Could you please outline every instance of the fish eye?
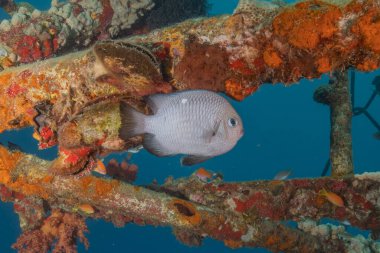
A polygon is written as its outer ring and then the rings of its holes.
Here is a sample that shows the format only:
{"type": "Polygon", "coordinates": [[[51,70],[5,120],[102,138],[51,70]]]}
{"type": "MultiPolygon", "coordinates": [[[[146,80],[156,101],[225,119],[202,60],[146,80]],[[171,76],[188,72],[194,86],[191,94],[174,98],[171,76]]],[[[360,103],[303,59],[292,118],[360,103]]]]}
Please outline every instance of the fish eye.
{"type": "Polygon", "coordinates": [[[233,118],[229,118],[228,120],[228,124],[230,127],[234,127],[237,126],[238,122],[237,120],[233,118]]]}

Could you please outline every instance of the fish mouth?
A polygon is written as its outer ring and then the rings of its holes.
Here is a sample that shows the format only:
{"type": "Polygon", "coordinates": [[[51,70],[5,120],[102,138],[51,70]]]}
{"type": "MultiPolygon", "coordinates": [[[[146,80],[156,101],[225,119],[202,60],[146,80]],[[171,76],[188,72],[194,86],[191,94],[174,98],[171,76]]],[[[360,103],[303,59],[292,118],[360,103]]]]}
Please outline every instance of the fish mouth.
{"type": "Polygon", "coordinates": [[[242,137],[244,134],[244,129],[241,129],[240,133],[240,137],[242,137]]]}

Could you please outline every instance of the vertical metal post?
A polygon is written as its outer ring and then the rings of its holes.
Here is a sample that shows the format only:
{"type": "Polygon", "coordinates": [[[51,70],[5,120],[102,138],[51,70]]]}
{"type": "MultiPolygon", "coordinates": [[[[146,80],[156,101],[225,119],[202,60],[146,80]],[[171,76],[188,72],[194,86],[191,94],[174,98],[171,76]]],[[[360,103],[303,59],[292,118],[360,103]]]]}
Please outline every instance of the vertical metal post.
{"type": "Polygon", "coordinates": [[[354,174],[352,152],[352,133],[351,135],[352,108],[350,92],[350,87],[348,79],[348,70],[338,70],[333,73],[329,83],[329,85],[322,86],[317,89],[314,94],[314,98],[316,101],[330,106],[330,118],[331,122],[330,143],[330,156],[332,176],[337,177],[350,176],[354,174]]]}
{"type": "Polygon", "coordinates": [[[337,177],[353,175],[352,142],[352,135],[351,131],[352,121],[352,109],[348,77],[348,73],[347,69],[342,71],[337,71],[333,72],[333,80],[330,85],[332,86],[333,98],[330,102],[331,123],[330,142],[330,157],[332,169],[332,176],[337,177]]]}

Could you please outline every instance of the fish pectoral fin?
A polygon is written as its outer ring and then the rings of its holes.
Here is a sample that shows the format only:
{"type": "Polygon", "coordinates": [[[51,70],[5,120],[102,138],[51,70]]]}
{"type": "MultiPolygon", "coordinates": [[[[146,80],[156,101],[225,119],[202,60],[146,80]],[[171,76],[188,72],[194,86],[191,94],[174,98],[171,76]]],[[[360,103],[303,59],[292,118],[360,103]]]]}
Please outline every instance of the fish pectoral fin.
{"type": "Polygon", "coordinates": [[[206,143],[211,143],[214,137],[218,134],[218,130],[220,125],[220,121],[216,122],[213,128],[208,130],[205,130],[203,136],[202,134],[202,139],[206,140],[206,143]]]}
{"type": "Polygon", "coordinates": [[[189,155],[181,158],[181,165],[184,166],[189,166],[203,162],[213,157],[211,156],[203,156],[189,155]]]}
{"type": "Polygon", "coordinates": [[[202,140],[205,140],[206,143],[211,143],[213,138],[216,134],[216,132],[212,131],[205,131],[201,137],[202,140]]]}
{"type": "Polygon", "coordinates": [[[166,150],[158,141],[154,134],[146,133],[145,135],[144,133],[143,147],[151,153],[159,157],[166,156],[170,155],[166,150]]]}

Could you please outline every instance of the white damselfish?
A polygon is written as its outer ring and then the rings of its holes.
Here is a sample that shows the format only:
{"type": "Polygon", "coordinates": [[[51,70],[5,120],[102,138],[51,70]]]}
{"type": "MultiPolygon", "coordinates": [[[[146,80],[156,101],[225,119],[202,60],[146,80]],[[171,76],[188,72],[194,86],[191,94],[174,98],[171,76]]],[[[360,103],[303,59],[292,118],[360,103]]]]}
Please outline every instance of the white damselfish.
{"type": "Polygon", "coordinates": [[[122,126],[120,132],[121,138],[126,139],[138,135],[144,135],[143,147],[150,152],[158,156],[167,156],[179,154],[187,155],[181,159],[181,165],[191,165],[202,162],[210,158],[227,152],[232,149],[243,135],[243,125],[240,117],[231,105],[226,99],[214,92],[202,90],[193,90],[191,91],[184,91],[168,94],[159,94],[153,95],[148,98],[148,103],[152,109],[154,114],[150,116],[145,115],[135,110],[127,104],[123,102],[120,107],[122,120],[122,126]]]}

